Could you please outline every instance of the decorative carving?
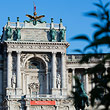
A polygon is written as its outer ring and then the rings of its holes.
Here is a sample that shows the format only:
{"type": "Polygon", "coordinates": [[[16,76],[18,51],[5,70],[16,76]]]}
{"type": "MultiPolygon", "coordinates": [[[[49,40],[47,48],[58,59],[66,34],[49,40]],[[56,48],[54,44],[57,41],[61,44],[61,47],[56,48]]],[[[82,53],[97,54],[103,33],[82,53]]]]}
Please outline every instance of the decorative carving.
{"type": "Polygon", "coordinates": [[[52,41],[55,41],[56,31],[53,27],[50,31],[50,34],[52,41]]]}
{"type": "Polygon", "coordinates": [[[58,89],[60,89],[61,83],[61,77],[59,73],[57,76],[57,85],[58,89]]]}
{"type": "Polygon", "coordinates": [[[8,48],[11,49],[25,49],[23,50],[30,49],[41,49],[39,50],[43,49],[42,50],[46,49],[46,50],[50,49],[54,50],[52,49],[61,49],[61,50],[65,48],[63,46],[65,45],[59,45],[61,46],[56,45],[52,46],[54,45],[47,45],[49,44],[45,45],[40,45],[36,44],[38,45],[33,44],[35,45],[31,44],[26,45],[24,44],[25,45],[21,44],[23,45],[19,44],[21,45],[17,44],[18,45],[12,44],[13,45],[8,45],[8,48]]]}
{"type": "Polygon", "coordinates": [[[12,39],[16,40],[20,40],[21,39],[21,35],[20,28],[16,28],[16,30],[14,32],[14,38],[12,39]]]}
{"type": "Polygon", "coordinates": [[[73,104],[73,100],[69,99],[65,99],[67,100],[63,100],[61,101],[63,105],[73,104]]]}
{"type": "MultiPolygon", "coordinates": [[[[35,21],[37,21],[46,16],[44,15],[37,16],[36,7],[34,3],[34,16],[26,14],[26,16],[30,18],[30,20],[35,21]]],[[[34,23],[34,25],[35,25],[35,24],[34,23]]]]}
{"type": "Polygon", "coordinates": [[[39,83],[30,83],[29,85],[28,83],[28,88],[31,89],[37,90],[39,87],[39,83]]]}
{"type": "Polygon", "coordinates": [[[51,58],[51,56],[46,54],[41,54],[42,57],[48,62],[50,62],[51,58]]]}
{"type": "Polygon", "coordinates": [[[19,28],[16,29],[17,35],[17,40],[20,40],[21,38],[21,33],[19,28]]]}
{"type": "Polygon", "coordinates": [[[60,32],[60,37],[61,41],[64,41],[65,33],[65,29],[61,29],[60,32]]]}
{"type": "Polygon", "coordinates": [[[31,54],[21,54],[21,59],[20,57],[21,63],[21,65],[22,67],[25,61],[31,54]]]}
{"type": "Polygon", "coordinates": [[[72,83],[72,74],[70,72],[68,75],[68,83],[72,83]]]}
{"type": "Polygon", "coordinates": [[[6,27],[6,34],[8,39],[11,40],[11,37],[13,33],[12,32],[12,28],[8,27],[6,27]]]}
{"type": "Polygon", "coordinates": [[[33,93],[31,92],[35,92],[38,93],[39,91],[39,83],[30,83],[29,85],[28,83],[28,88],[31,94],[33,93]]]}
{"type": "Polygon", "coordinates": [[[38,76],[31,76],[31,80],[37,80],[38,78],[38,76]]]}
{"type": "Polygon", "coordinates": [[[16,88],[16,75],[14,74],[11,79],[11,84],[12,88],[16,88]]]}

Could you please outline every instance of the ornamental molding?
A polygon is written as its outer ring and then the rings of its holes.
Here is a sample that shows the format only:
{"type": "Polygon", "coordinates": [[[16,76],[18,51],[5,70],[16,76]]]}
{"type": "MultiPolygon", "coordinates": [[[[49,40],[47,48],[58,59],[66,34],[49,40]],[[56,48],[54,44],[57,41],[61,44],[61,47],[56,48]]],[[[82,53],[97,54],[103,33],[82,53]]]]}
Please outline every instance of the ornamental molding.
{"type": "Polygon", "coordinates": [[[38,42],[24,41],[18,41],[20,42],[16,41],[12,41],[8,42],[10,41],[6,41],[2,43],[6,44],[5,43],[9,46],[10,44],[12,48],[18,46],[22,47],[21,48],[25,47],[23,46],[28,44],[33,45],[33,44],[36,45],[46,45],[49,49],[48,45],[52,46],[53,45],[58,45],[58,46],[62,45],[68,47],[70,44],[67,42],[38,42]]]}
{"type": "Polygon", "coordinates": [[[22,53],[21,55],[21,59],[20,57],[22,67],[25,68],[26,64],[27,61],[32,58],[39,58],[45,63],[46,67],[46,72],[48,70],[47,66],[48,68],[48,64],[47,63],[51,61],[51,56],[48,54],[43,54],[29,53],[22,53]]]}
{"type": "Polygon", "coordinates": [[[66,99],[61,101],[61,105],[66,105],[71,104],[72,105],[73,104],[73,100],[71,99],[66,99]]]}
{"type": "Polygon", "coordinates": [[[72,82],[72,73],[69,73],[68,76],[68,83],[71,84],[72,82]]]}
{"type": "Polygon", "coordinates": [[[37,43],[33,44],[35,43],[23,44],[15,44],[11,43],[13,44],[8,44],[7,47],[7,51],[14,51],[29,52],[39,52],[37,51],[42,52],[56,52],[54,51],[59,52],[64,52],[67,47],[66,45],[60,44],[55,43],[57,44],[50,44],[46,43],[48,44],[44,43],[44,44],[37,43]]]}

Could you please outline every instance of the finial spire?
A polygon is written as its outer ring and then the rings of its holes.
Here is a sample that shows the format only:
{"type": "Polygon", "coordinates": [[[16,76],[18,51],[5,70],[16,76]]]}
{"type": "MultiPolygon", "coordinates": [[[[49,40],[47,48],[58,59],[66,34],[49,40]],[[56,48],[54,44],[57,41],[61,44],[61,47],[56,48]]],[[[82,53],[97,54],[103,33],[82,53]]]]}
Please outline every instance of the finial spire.
{"type": "Polygon", "coordinates": [[[19,17],[17,17],[17,22],[19,22],[19,17]]]}
{"type": "Polygon", "coordinates": [[[10,22],[10,17],[8,17],[8,22],[10,22]]]}
{"type": "Polygon", "coordinates": [[[51,23],[53,23],[53,18],[51,18],[51,23]]]}
{"type": "Polygon", "coordinates": [[[26,14],[26,16],[30,18],[31,20],[36,21],[40,20],[42,18],[46,16],[44,15],[37,16],[36,7],[34,2],[34,16],[26,14]]]}
{"type": "Polygon", "coordinates": [[[34,7],[34,16],[36,16],[37,15],[36,10],[36,6],[34,2],[33,1],[34,7]]]}
{"type": "Polygon", "coordinates": [[[62,19],[60,19],[60,23],[62,23],[62,19]]]}

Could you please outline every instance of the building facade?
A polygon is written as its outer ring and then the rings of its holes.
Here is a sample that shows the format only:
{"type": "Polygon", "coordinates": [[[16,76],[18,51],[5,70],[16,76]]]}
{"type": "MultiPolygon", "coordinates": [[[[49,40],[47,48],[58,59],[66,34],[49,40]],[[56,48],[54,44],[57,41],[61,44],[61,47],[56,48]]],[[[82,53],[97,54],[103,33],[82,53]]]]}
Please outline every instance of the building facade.
{"type": "Polygon", "coordinates": [[[66,28],[63,26],[61,18],[59,24],[55,24],[51,18],[51,23],[48,23],[39,21],[33,22],[35,21],[24,21],[23,23],[19,22],[19,18],[17,18],[17,22],[10,22],[10,18],[8,18],[8,22],[7,23],[3,28],[3,34],[1,38],[0,49],[1,49],[0,58],[0,98],[1,110],[57,110],[74,110],[74,106],[72,105],[73,101],[68,99],[67,99],[70,94],[71,96],[72,86],[76,85],[75,84],[75,80],[74,82],[73,76],[77,75],[81,76],[83,83],[84,81],[84,86],[87,93],[92,89],[94,85],[91,85],[90,78],[91,80],[91,76],[86,75],[84,78],[83,75],[84,70],[93,66],[96,64],[96,60],[92,59],[89,64],[84,64],[80,65],[78,61],[81,57],[81,55],[67,55],[66,52],[67,47],[68,48],[69,44],[66,40],[66,28]]]}

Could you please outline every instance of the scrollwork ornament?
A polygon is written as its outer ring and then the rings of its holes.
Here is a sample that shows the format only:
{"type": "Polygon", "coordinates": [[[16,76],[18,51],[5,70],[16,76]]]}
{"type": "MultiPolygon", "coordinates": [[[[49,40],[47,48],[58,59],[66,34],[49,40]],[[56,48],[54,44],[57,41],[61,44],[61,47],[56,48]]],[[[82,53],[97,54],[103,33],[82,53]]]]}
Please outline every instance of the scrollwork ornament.
{"type": "Polygon", "coordinates": [[[41,56],[48,62],[50,62],[50,56],[46,54],[42,54],[41,56]]]}
{"type": "Polygon", "coordinates": [[[69,73],[68,76],[68,83],[72,83],[72,74],[69,73]]]}

